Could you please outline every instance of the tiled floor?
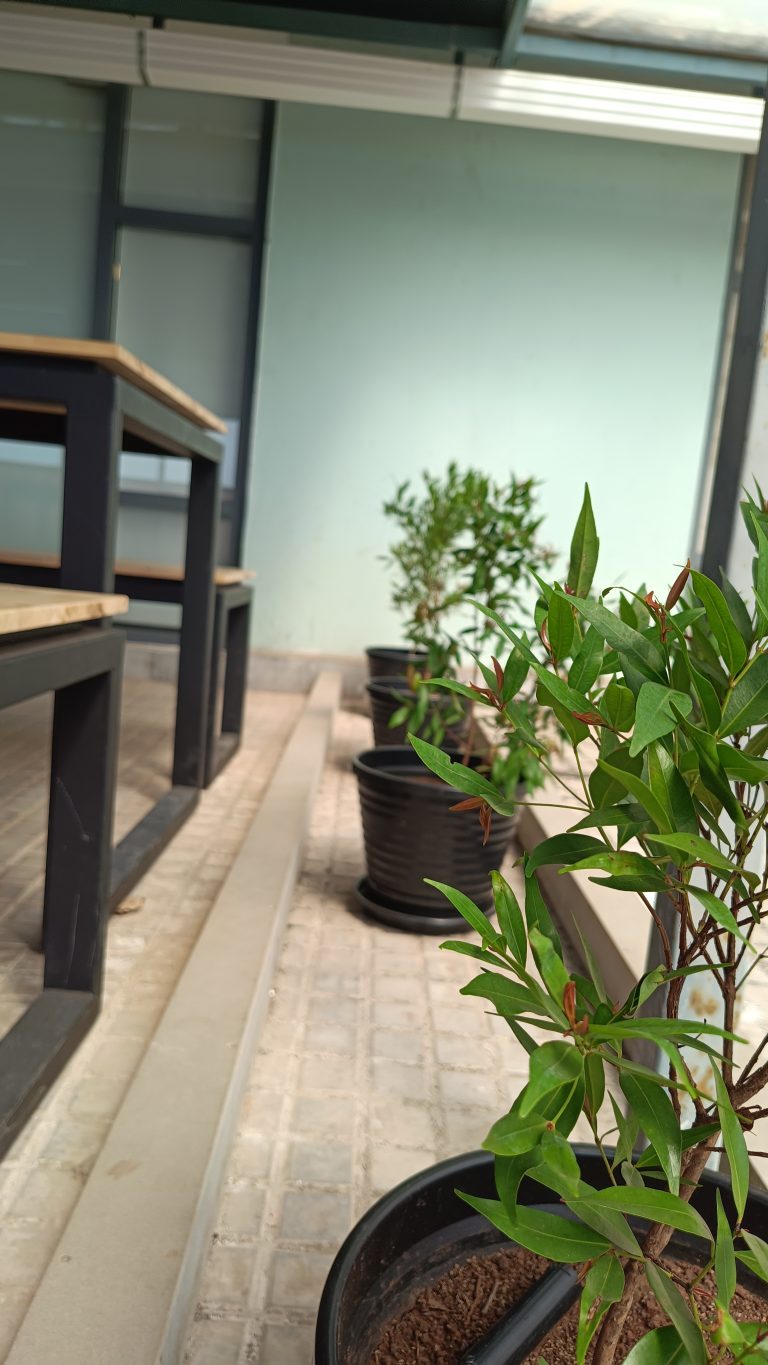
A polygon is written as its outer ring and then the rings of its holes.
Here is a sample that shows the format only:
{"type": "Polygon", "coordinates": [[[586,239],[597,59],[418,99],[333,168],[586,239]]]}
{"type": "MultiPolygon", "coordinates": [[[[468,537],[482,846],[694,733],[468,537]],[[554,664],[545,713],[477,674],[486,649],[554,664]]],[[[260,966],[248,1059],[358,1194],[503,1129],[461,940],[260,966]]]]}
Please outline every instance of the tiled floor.
{"type": "MultiPolygon", "coordinates": [[[[201,800],[194,814],[135,891],[144,901],[138,912],[114,917],[110,923],[104,1008],[98,1021],[0,1168],[0,1361],[4,1359],[30,1297],[48,1261],[186,958],[257,808],[267,782],[300,711],[303,698],[284,694],[250,693],[244,746],[201,800]]],[[[0,713],[0,1025],[3,1032],[37,989],[42,963],[31,947],[40,925],[42,853],[46,795],[48,704],[38,702],[0,713]]],[[[173,689],[164,683],[126,681],[117,831],[130,827],[168,783],[173,689]]]]}
{"type": "Polygon", "coordinates": [[[457,990],[472,974],[472,963],[439,949],[439,938],[404,934],[363,922],[353,910],[350,891],[361,869],[362,852],[355,780],[350,771],[350,758],[369,742],[369,721],[342,711],[315,809],[307,854],[275,981],[272,1005],[253,1067],[186,1357],[188,1365],[310,1365],[314,1317],[326,1270],[350,1226],[379,1194],[435,1160],[477,1147],[494,1119],[509,1105],[526,1069],[525,1056],[504,1022],[485,1013],[481,1001],[461,999],[457,990]]]}

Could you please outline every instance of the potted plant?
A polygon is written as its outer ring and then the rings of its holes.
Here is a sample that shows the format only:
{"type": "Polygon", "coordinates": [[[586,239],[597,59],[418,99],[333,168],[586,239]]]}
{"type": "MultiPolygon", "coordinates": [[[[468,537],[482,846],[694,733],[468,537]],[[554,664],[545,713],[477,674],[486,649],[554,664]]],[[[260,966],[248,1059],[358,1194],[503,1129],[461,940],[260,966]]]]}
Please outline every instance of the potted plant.
{"type": "Polygon", "coordinates": [[[368,684],[375,744],[405,743],[407,733],[417,733],[435,743],[460,742],[467,727],[467,706],[459,695],[435,694],[426,684],[432,676],[458,677],[464,651],[474,656],[493,653],[495,627],[489,617],[467,605],[467,598],[480,598],[492,610],[519,621],[526,608],[529,589],[528,566],[540,571],[551,563],[551,552],[540,543],[535,481],[514,478],[498,483],[474,468],[462,471],[452,462],[442,477],[422,472],[422,490],[414,490],[407,480],[383,509],[396,526],[399,536],[384,559],[393,571],[392,604],[405,618],[406,649],[372,647],[367,650],[370,676],[368,684]]]}
{"type": "MultiPolygon", "coordinates": [[[[426,1284],[422,1306],[450,1307],[450,1276],[494,1253],[501,1316],[441,1360],[518,1362],[654,1365],[736,1361],[752,1365],[768,1360],[768,1198],[750,1190],[750,1133],[756,1119],[768,1115],[768,1035],[749,1049],[738,1033],[737,990],[759,955],[768,894],[765,824],[768,811],[768,524],[767,503],[748,498],[742,509],[755,547],[753,603],[685,566],[661,603],[653,593],[590,596],[598,545],[588,492],[576,528],[566,583],[543,584],[538,617],[548,656],[543,662],[522,636],[500,622],[512,655],[534,673],[541,698],[567,732],[578,778],[556,777],[573,815],[569,831],[546,840],[522,860],[526,893],[522,905],[498,872],[493,879],[499,927],[493,926],[461,889],[440,888],[481,940],[443,945],[477,959],[481,970],[462,991],[488,1003],[508,1024],[529,1057],[528,1080],[476,1153],[417,1176],[372,1209],[338,1254],[318,1317],[316,1365],[398,1360],[395,1326],[419,1297],[418,1277],[426,1284]],[[543,866],[578,869],[632,897],[627,913],[642,907],[659,938],[663,964],[640,977],[625,1001],[612,1000],[587,949],[582,972],[568,963],[536,878],[543,866]],[[686,980],[701,973],[717,1003],[707,1017],[685,1017],[680,1006],[686,980]],[[593,1130],[594,1149],[575,1148],[567,1141],[582,1112],[593,1130]],[[640,1039],[658,1050],[658,1069],[631,1060],[627,1044],[640,1039]],[[672,909],[672,933],[659,913],[658,896],[672,909]],[[724,1153],[728,1177],[709,1168],[724,1153]],[[388,1303],[375,1322],[377,1295],[388,1303]]],[[[423,740],[412,744],[429,770],[474,802],[484,822],[508,815],[516,803],[492,781],[423,740]]],[[[515,725],[500,687],[488,689],[487,704],[515,725]]],[[[474,1300],[464,1284],[463,1318],[472,1318],[474,1300]]],[[[433,1358],[423,1344],[407,1359],[433,1358]]]]}
{"type": "Polygon", "coordinates": [[[513,733],[495,723],[479,723],[474,701],[490,683],[496,687],[497,662],[489,672],[480,653],[496,654],[503,639],[491,617],[468,602],[466,594],[483,594],[493,612],[514,613],[518,628],[528,614],[526,560],[539,570],[550,562],[551,554],[540,542],[533,480],[497,484],[479,472],[450,465],[443,479],[424,474],[424,493],[419,496],[405,483],[386,509],[397,522],[402,536],[390,553],[397,570],[394,604],[408,610],[408,638],[425,649],[429,664],[422,670],[411,668],[407,677],[373,679],[369,684],[376,744],[388,746],[360,753],[354,763],[361,803],[367,870],[355,889],[358,902],[371,914],[388,924],[421,932],[445,933],[466,928],[461,919],[423,878],[425,867],[439,880],[461,880],[488,913],[493,906],[488,874],[502,859],[514,825],[511,817],[482,834],[473,820],[456,821],[449,813],[462,797],[429,778],[409,747],[391,747],[411,732],[461,751],[464,762],[491,776],[500,787],[514,796],[521,784],[531,790],[540,779],[540,767],[523,735],[535,736],[537,711],[535,696],[520,694],[523,671],[515,661],[502,681],[505,695],[518,716],[520,729],[513,733]],[[466,650],[474,661],[475,681],[461,682],[458,667],[466,650]],[[442,670],[442,689],[432,688],[431,678],[442,670]]]}

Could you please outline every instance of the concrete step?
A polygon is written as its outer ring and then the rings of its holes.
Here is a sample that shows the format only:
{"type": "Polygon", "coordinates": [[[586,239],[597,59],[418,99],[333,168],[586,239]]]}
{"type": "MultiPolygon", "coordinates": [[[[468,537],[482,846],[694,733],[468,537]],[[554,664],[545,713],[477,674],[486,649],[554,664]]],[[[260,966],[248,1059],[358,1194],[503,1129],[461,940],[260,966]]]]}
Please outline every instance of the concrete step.
{"type": "Polygon", "coordinates": [[[180,1356],[226,1164],[298,870],[311,807],[340,695],[340,675],[328,671],[318,677],[253,823],[204,926],[7,1357],[7,1365],[101,1365],[119,1358],[121,1365],[175,1365],[180,1356]]]}

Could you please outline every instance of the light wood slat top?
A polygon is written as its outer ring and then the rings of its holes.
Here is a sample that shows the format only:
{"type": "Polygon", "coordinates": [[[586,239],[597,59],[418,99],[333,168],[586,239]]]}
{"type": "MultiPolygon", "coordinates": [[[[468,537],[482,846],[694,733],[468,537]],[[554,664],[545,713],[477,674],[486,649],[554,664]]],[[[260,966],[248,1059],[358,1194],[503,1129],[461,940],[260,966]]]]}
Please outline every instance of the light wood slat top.
{"type": "MultiPolygon", "coordinates": [[[[118,560],[115,565],[115,573],[127,577],[147,577],[167,581],[182,582],[184,577],[183,566],[158,564],[118,560]]],[[[60,555],[48,552],[30,552],[4,549],[0,546],[0,562],[23,567],[30,567],[46,569],[58,569],[60,565],[60,555]]],[[[217,566],[214,571],[214,585],[219,586],[232,586],[247,582],[255,578],[255,571],[235,566],[217,566]]]]}
{"type": "Polygon", "coordinates": [[[92,593],[21,586],[0,583],[0,636],[53,628],[119,615],[127,611],[129,604],[128,598],[121,595],[92,593]]]}
{"type": "Polygon", "coordinates": [[[0,352],[92,361],[124,379],[183,416],[198,427],[222,433],[227,431],[226,423],[171,382],[115,342],[0,332],[0,352]]]}

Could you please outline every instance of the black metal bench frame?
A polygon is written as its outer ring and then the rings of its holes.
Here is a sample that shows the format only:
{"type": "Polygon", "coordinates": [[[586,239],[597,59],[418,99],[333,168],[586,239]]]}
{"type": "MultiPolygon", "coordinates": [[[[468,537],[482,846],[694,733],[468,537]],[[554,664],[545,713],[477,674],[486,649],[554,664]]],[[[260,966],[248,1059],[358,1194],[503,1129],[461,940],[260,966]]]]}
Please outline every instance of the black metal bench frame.
{"type": "Polygon", "coordinates": [[[50,789],[43,915],[44,986],[42,992],[0,1041],[0,1157],[7,1151],[96,1018],[100,1007],[107,922],[124,634],[102,623],[48,634],[28,635],[0,645],[0,708],[6,708],[53,690],[55,694],[51,751],[50,789]]]}
{"type": "Polygon", "coordinates": [[[219,463],[223,447],[217,439],[165,404],[94,362],[61,357],[8,354],[0,353],[0,399],[16,406],[0,406],[0,438],[64,445],[65,455],[60,570],[5,565],[0,570],[5,581],[104,592],[114,591],[120,451],[171,456],[191,460],[184,580],[180,585],[182,618],[171,788],[114,849],[109,905],[115,907],[148,869],[197,804],[205,773],[214,603],[213,579],[219,507],[219,463]]]}
{"type": "Polygon", "coordinates": [[[244,584],[216,586],[213,645],[206,742],[205,781],[206,788],[236,753],[241,742],[247,681],[249,642],[249,627],[252,596],[252,589],[244,584]],[[217,735],[218,694],[222,655],[225,659],[220,731],[217,735]]]}

